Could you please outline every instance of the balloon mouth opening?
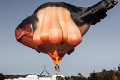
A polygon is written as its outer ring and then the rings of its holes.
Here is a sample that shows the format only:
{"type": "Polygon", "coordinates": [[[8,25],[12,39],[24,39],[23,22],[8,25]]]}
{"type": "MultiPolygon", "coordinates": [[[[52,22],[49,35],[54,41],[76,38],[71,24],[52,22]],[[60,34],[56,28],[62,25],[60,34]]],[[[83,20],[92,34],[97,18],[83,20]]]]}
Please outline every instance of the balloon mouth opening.
{"type": "Polygon", "coordinates": [[[48,54],[56,65],[59,65],[61,61],[65,54],[66,53],[59,53],[56,51],[53,53],[48,53],[48,54]]]}

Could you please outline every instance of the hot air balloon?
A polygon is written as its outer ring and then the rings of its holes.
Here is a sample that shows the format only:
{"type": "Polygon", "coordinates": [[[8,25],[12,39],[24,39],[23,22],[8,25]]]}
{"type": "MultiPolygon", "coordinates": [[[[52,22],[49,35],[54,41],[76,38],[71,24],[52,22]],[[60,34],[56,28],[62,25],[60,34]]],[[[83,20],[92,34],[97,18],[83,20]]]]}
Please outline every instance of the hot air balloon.
{"type": "Polygon", "coordinates": [[[82,42],[82,38],[84,35],[88,30],[90,26],[90,25],[94,25],[102,19],[103,19],[107,16],[106,12],[110,9],[114,7],[117,3],[117,1],[113,0],[103,0],[99,2],[91,7],[86,8],[82,7],[77,7],[73,5],[67,3],[61,2],[49,2],[42,5],[35,10],[33,14],[22,21],[17,27],[15,31],[15,34],[16,40],[24,45],[36,50],[37,52],[42,53],[48,54],[56,65],[55,68],[56,71],[60,71],[59,65],[61,61],[65,54],[66,54],[70,55],[74,50],[76,46],[80,44],[82,42]]]}

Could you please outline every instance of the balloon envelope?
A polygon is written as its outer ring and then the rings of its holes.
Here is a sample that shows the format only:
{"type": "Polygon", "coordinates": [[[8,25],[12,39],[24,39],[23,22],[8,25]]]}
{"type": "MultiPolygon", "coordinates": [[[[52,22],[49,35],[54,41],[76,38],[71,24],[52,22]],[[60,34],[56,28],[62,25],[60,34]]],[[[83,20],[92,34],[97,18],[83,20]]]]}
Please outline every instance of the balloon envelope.
{"type": "Polygon", "coordinates": [[[41,52],[47,54],[51,57],[55,64],[59,64],[65,54],[71,54],[76,46],[81,43],[83,35],[87,32],[90,26],[91,25],[95,25],[98,21],[99,23],[101,18],[102,19],[106,17],[107,16],[106,12],[117,4],[117,1],[113,0],[105,1],[103,0],[99,2],[91,7],[85,8],[81,7],[77,7],[73,5],[62,2],[51,2],[44,4],[37,8],[33,14],[22,21],[18,26],[15,31],[16,40],[24,45],[34,49],[38,52],[40,53],[41,52]]]}

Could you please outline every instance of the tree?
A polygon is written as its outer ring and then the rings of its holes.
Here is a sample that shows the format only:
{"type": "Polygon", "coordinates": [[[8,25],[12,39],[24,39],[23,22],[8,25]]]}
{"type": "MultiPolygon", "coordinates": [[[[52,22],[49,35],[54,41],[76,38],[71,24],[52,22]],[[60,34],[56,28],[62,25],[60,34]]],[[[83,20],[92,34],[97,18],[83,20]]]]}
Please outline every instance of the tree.
{"type": "Polygon", "coordinates": [[[5,78],[3,74],[1,72],[0,74],[0,80],[4,80],[5,78]]]}
{"type": "Polygon", "coordinates": [[[82,74],[80,73],[76,74],[80,77],[82,77],[82,74]]]}
{"type": "Polygon", "coordinates": [[[115,75],[114,74],[113,80],[118,80],[117,76],[115,75]]]}
{"type": "Polygon", "coordinates": [[[120,73],[120,65],[119,63],[118,70],[120,73]]]}

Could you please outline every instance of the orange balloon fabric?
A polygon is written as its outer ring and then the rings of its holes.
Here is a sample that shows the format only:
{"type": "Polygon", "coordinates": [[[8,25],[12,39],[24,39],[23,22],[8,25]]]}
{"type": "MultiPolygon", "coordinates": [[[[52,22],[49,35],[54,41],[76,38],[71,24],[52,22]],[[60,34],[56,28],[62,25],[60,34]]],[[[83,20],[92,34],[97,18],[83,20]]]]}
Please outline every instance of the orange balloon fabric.
{"type": "MultiPolygon", "coordinates": [[[[37,50],[38,52],[42,52],[47,54],[51,57],[55,64],[59,64],[62,59],[62,58],[65,54],[70,52],[70,51],[74,50],[74,47],[81,43],[82,39],[82,37],[79,29],[76,24],[75,24],[71,18],[70,12],[66,9],[61,7],[47,7],[43,9],[38,11],[38,14],[37,12],[36,17],[38,20],[37,25],[36,23],[37,27],[33,32],[32,27],[34,25],[28,24],[27,23],[23,29],[21,28],[16,29],[16,39],[23,44],[27,46],[37,50]]],[[[29,20],[29,16],[28,18],[25,20],[29,20]]],[[[23,20],[22,25],[24,22],[23,20]]]]}
{"type": "Polygon", "coordinates": [[[34,49],[38,52],[40,53],[41,52],[47,54],[51,57],[55,64],[59,64],[62,59],[66,53],[69,54],[71,54],[74,50],[75,47],[82,42],[82,38],[84,35],[88,30],[90,26],[91,25],[95,25],[98,21],[99,23],[101,18],[102,19],[106,17],[106,12],[117,4],[117,1],[114,0],[106,1],[103,0],[99,2],[91,7],[86,8],[78,7],[62,2],[51,2],[44,4],[37,8],[33,14],[22,21],[18,26],[15,31],[15,34],[16,40],[24,45],[34,49]]]}

